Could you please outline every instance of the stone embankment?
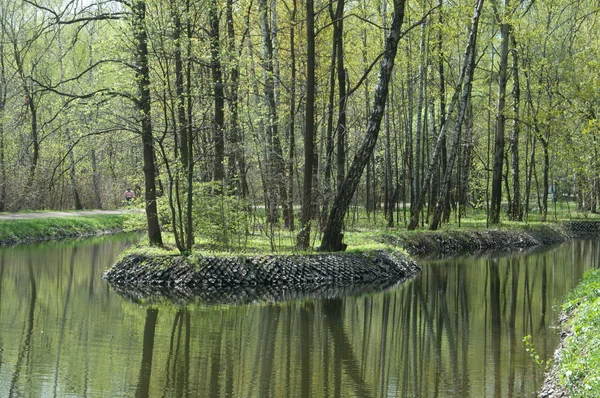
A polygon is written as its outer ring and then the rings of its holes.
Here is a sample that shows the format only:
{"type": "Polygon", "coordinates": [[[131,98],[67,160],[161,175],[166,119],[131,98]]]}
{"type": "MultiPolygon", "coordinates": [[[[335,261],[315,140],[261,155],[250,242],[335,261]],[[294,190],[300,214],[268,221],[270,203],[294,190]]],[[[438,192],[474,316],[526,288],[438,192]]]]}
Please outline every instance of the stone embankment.
{"type": "Polygon", "coordinates": [[[572,221],[563,223],[536,225],[524,230],[495,229],[475,230],[433,231],[420,231],[412,233],[403,233],[385,236],[383,240],[388,244],[394,247],[401,247],[411,255],[421,257],[433,256],[438,257],[469,254],[475,254],[487,252],[506,252],[553,245],[579,238],[600,237],[600,222],[594,221],[572,221]]]}
{"type": "Polygon", "coordinates": [[[293,298],[326,297],[383,289],[413,276],[420,270],[415,261],[397,251],[380,250],[362,254],[356,253],[228,258],[202,257],[198,258],[177,256],[163,257],[149,257],[134,254],[126,256],[105,273],[104,277],[118,293],[134,301],[166,298],[178,300],[194,300],[212,303],[239,303],[251,301],[279,301],[293,298]]]}
{"type": "Polygon", "coordinates": [[[568,224],[548,224],[541,226],[537,226],[528,230],[510,230],[502,229],[439,231],[421,231],[414,233],[405,233],[393,236],[389,235],[384,238],[385,242],[394,247],[402,247],[411,255],[423,257],[432,256],[445,256],[467,254],[474,254],[493,251],[512,251],[556,244],[570,240],[582,235],[568,224]]]}

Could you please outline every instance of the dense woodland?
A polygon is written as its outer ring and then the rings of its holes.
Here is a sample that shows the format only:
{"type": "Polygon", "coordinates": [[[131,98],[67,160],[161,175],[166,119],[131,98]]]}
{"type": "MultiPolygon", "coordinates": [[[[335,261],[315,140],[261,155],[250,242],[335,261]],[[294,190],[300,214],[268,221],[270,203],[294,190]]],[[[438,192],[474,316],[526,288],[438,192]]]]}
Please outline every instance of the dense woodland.
{"type": "Polygon", "coordinates": [[[351,206],[363,208],[369,218],[386,219],[386,226],[436,229],[449,220],[467,216],[472,209],[486,209],[491,225],[506,220],[526,220],[532,212],[544,220],[553,200],[569,200],[580,209],[595,212],[600,194],[599,136],[600,132],[600,2],[596,0],[456,0],[452,1],[362,0],[0,0],[0,210],[115,207],[121,204],[125,188],[132,187],[146,208],[150,244],[162,245],[161,227],[174,233],[178,249],[190,251],[197,231],[212,232],[248,229],[247,217],[258,219],[266,232],[277,227],[295,231],[299,248],[315,246],[315,236],[322,236],[322,250],[343,250],[342,233],[351,206]]]}

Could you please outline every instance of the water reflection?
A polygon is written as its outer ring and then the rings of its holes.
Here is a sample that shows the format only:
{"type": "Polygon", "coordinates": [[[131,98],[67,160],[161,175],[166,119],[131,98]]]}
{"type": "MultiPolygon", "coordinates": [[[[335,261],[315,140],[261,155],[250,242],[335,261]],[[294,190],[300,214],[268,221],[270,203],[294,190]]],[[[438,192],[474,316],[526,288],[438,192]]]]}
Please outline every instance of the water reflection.
{"type": "Polygon", "coordinates": [[[146,308],[146,315],[144,324],[143,341],[142,356],[140,368],[140,373],[135,396],[137,397],[144,398],[149,396],[152,368],[152,361],[154,349],[155,333],[158,314],[158,309],[152,308],[146,308]]]}
{"type": "Polygon", "coordinates": [[[600,263],[600,242],[579,241],[545,251],[521,255],[437,260],[423,263],[423,272],[416,278],[386,292],[349,297],[295,300],[288,303],[218,306],[131,303],[109,290],[101,275],[132,237],[0,248],[0,396],[183,397],[507,397],[532,395],[542,382],[543,372],[528,356],[522,338],[530,334],[536,350],[543,359],[550,357],[558,341],[553,325],[558,315],[555,306],[590,267],[600,263]]]}

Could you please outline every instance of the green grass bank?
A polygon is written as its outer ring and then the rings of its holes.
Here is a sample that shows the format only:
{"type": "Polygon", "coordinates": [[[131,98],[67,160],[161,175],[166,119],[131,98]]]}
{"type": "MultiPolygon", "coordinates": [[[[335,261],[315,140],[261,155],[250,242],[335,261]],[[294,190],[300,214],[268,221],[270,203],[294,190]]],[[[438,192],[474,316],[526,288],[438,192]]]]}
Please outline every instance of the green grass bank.
{"type": "Polygon", "coordinates": [[[44,218],[45,217],[36,218],[8,220],[0,220],[0,245],[9,245],[23,243],[36,242],[69,238],[89,236],[130,231],[137,229],[131,222],[129,217],[124,215],[113,215],[79,216],[75,216],[44,218]]]}
{"type": "Polygon", "coordinates": [[[539,397],[549,398],[568,397],[600,397],[600,269],[594,269],[588,271],[579,285],[571,291],[562,306],[563,314],[561,318],[561,343],[555,354],[553,363],[539,397]]]}

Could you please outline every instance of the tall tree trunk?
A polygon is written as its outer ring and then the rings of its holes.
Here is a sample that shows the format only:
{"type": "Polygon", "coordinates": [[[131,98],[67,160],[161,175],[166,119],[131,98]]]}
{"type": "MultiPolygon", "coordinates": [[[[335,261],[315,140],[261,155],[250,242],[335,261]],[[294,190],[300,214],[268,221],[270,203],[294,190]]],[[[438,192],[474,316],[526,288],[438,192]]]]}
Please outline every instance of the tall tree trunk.
{"type": "Polygon", "coordinates": [[[417,200],[418,195],[416,191],[415,171],[414,162],[413,112],[413,80],[411,72],[412,68],[411,61],[412,57],[410,43],[407,46],[408,62],[406,74],[407,85],[405,87],[407,103],[406,134],[406,147],[405,152],[409,186],[410,186],[409,193],[409,200],[411,204],[411,210],[414,204],[417,200]]]}
{"type": "Polygon", "coordinates": [[[386,105],[384,117],[385,141],[385,172],[384,195],[384,215],[388,221],[393,218],[393,211],[391,207],[390,208],[393,186],[392,162],[391,153],[391,133],[389,115],[389,101],[386,105]]]}
{"type": "Polygon", "coordinates": [[[174,53],[175,63],[176,106],[177,112],[177,121],[173,121],[177,124],[177,142],[179,146],[178,151],[176,146],[176,153],[179,153],[182,165],[185,171],[188,169],[188,148],[187,125],[187,120],[185,106],[186,105],[184,93],[184,76],[181,40],[182,42],[182,24],[179,10],[177,8],[177,1],[171,2],[171,11],[173,23],[173,39],[175,43],[175,49],[174,53]]]}
{"type": "Polygon", "coordinates": [[[274,90],[274,94],[276,106],[279,107],[280,103],[280,92],[279,83],[281,80],[279,62],[279,55],[277,39],[278,35],[277,14],[277,6],[278,0],[271,0],[270,9],[270,14],[271,20],[270,24],[271,38],[273,53],[272,57],[273,61],[274,90]]]}
{"type": "MultiPolygon", "coordinates": [[[[548,137],[544,138],[540,137],[539,140],[542,145],[544,162],[543,165],[543,181],[542,196],[540,212],[542,221],[546,221],[548,212],[548,202],[549,180],[549,165],[550,161],[549,152],[548,137]]],[[[592,203],[596,204],[595,203],[595,199],[596,195],[594,188],[591,193],[592,203]]]]}
{"type": "Polygon", "coordinates": [[[505,167],[505,172],[503,173],[504,183],[504,188],[506,193],[506,197],[508,208],[509,209],[513,208],[512,207],[512,199],[510,190],[509,177],[510,174],[509,169],[509,164],[508,153],[505,152],[505,157],[504,161],[505,167]]]}
{"type": "Polygon", "coordinates": [[[337,21],[337,25],[334,25],[334,34],[337,38],[337,68],[338,90],[339,101],[338,108],[338,118],[336,131],[337,141],[336,163],[337,173],[337,191],[339,191],[345,175],[346,151],[347,119],[346,111],[347,109],[347,101],[348,85],[347,72],[344,65],[343,36],[344,8],[345,0],[338,0],[338,7],[336,13],[337,21]]]}
{"type": "MultiPolygon", "coordinates": [[[[92,178],[92,182],[95,202],[94,207],[98,209],[103,209],[102,200],[100,184],[100,180],[101,176],[97,161],[96,153],[96,149],[92,147],[91,154],[92,178]]],[[[94,59],[94,49],[93,42],[96,37],[97,32],[96,29],[96,24],[94,21],[91,26],[90,39],[88,43],[89,63],[89,80],[90,86],[94,81],[93,69],[94,59]]]]}
{"type": "Polygon", "coordinates": [[[290,230],[294,230],[294,214],[293,210],[295,163],[295,136],[296,98],[296,66],[295,43],[295,30],[297,7],[296,0],[293,0],[293,8],[291,14],[290,41],[291,85],[290,89],[289,128],[289,154],[288,173],[289,175],[287,183],[288,189],[288,199],[287,214],[285,224],[290,230]]]}
{"type": "Polygon", "coordinates": [[[229,158],[229,164],[230,176],[236,179],[237,189],[242,197],[246,197],[248,193],[248,185],[246,177],[246,165],[239,125],[239,75],[240,77],[239,62],[240,54],[236,48],[235,41],[235,30],[233,20],[233,0],[227,0],[226,10],[228,41],[229,51],[233,58],[230,73],[230,84],[231,90],[229,95],[230,125],[230,132],[231,154],[229,158]]]}
{"type": "Polygon", "coordinates": [[[474,14],[471,33],[470,42],[473,46],[470,46],[470,53],[466,61],[465,81],[463,86],[455,129],[453,142],[447,166],[441,186],[440,196],[430,225],[430,230],[435,230],[439,227],[447,196],[449,193],[451,178],[455,161],[458,154],[462,127],[468,108],[468,104],[470,101],[475,61],[478,24],[480,15],[484,0],[478,0],[474,14]]]}
{"type": "MultiPolygon", "coordinates": [[[[334,32],[333,33],[329,82],[329,94],[327,114],[326,141],[326,147],[325,152],[326,154],[324,174],[324,189],[323,206],[321,216],[325,218],[328,212],[328,207],[331,194],[331,183],[333,164],[334,143],[333,128],[334,100],[335,92],[335,81],[337,44],[336,39],[337,14],[333,8],[333,3],[329,3],[329,11],[332,22],[334,32]]],[[[326,220],[324,218],[321,223],[324,225],[326,220]]]]}
{"type": "MultiPolygon", "coordinates": [[[[417,110],[416,119],[415,142],[415,186],[420,187],[421,185],[421,177],[422,161],[422,150],[423,124],[423,114],[426,77],[426,61],[425,56],[426,48],[426,44],[425,40],[426,36],[426,31],[425,2],[422,2],[422,13],[423,19],[421,27],[421,35],[419,49],[419,70],[417,96],[417,110]]],[[[417,190],[415,194],[419,194],[417,190]]]]}
{"type": "Polygon", "coordinates": [[[2,29],[0,32],[0,179],[0,212],[5,211],[7,186],[8,183],[7,178],[5,156],[5,147],[6,143],[5,140],[4,119],[6,110],[5,108],[7,96],[7,86],[5,62],[4,41],[4,32],[2,29]]]}
{"type": "MultiPolygon", "coordinates": [[[[393,182],[391,152],[390,110],[390,99],[391,95],[388,95],[386,102],[384,117],[385,143],[385,170],[384,193],[384,216],[388,221],[389,226],[393,225],[393,210],[391,206],[392,199],[391,201],[393,186],[393,182]]],[[[382,1],[382,24],[384,28],[384,33],[387,28],[387,1],[382,1]]],[[[383,38],[383,42],[385,45],[385,32],[383,38]]]]}
{"type": "Polygon", "coordinates": [[[213,140],[214,146],[214,169],[213,180],[220,181],[224,179],[224,104],[224,85],[223,81],[220,48],[219,20],[218,5],[217,0],[212,0],[209,10],[210,28],[210,40],[211,66],[214,100],[213,140]]]}
{"type": "MultiPolygon", "coordinates": [[[[73,195],[74,205],[76,210],[82,210],[83,208],[80,198],[76,180],[76,170],[75,166],[74,143],[68,126],[65,127],[65,135],[69,149],[69,176],[71,191],[73,195]]],[[[59,58],[60,82],[64,81],[64,67],[63,58],[64,56],[60,26],[57,33],[58,53],[59,58]]],[[[63,96],[63,106],[66,106],[66,100],[63,96]]]]}
{"type": "MultiPolygon", "coordinates": [[[[444,17],[441,0],[439,4],[440,10],[438,16],[437,41],[438,54],[437,55],[437,62],[439,82],[439,125],[442,126],[446,123],[446,84],[444,62],[443,37],[444,17]]],[[[447,158],[446,137],[445,133],[441,138],[441,154],[440,156],[441,160],[440,164],[434,169],[432,178],[433,180],[430,186],[430,192],[427,218],[432,214],[439,195],[439,182],[447,167],[447,158]]],[[[433,133],[437,130],[432,128],[432,142],[436,141],[433,133]]],[[[432,126],[435,126],[435,120],[432,116],[432,126]]],[[[431,154],[430,157],[430,163],[427,167],[431,167],[431,154]]],[[[450,207],[449,201],[447,201],[447,208],[450,207]]]]}
{"type": "Polygon", "coordinates": [[[531,194],[531,190],[534,166],[535,162],[535,156],[536,140],[532,135],[531,140],[531,151],[529,155],[530,156],[529,165],[526,169],[527,171],[525,190],[526,190],[525,195],[525,204],[524,208],[525,212],[525,218],[527,218],[529,211],[529,206],[531,194]]]}
{"type": "MultiPolygon", "coordinates": [[[[441,33],[441,29],[439,32],[439,40],[438,44],[440,53],[440,58],[438,67],[440,75],[440,123],[446,123],[446,82],[443,61],[444,63],[443,46],[441,33]]],[[[447,136],[443,135],[441,143],[441,168],[437,168],[440,170],[439,179],[446,173],[448,160],[447,147],[447,136]]],[[[448,197],[444,206],[444,210],[448,215],[450,212],[450,199],[448,197]]],[[[441,9],[440,14],[440,26],[443,26],[443,14],[441,9]]],[[[436,203],[437,197],[436,197],[432,203],[436,203]]],[[[440,2],[440,8],[442,5],[440,2]]]]}
{"type": "Polygon", "coordinates": [[[67,127],[65,131],[66,138],[70,148],[69,157],[69,177],[71,190],[73,195],[74,205],[76,210],[82,210],[83,208],[80,197],[78,187],[77,189],[76,175],[75,160],[73,144],[73,140],[68,127],[67,127]]]}
{"type": "Polygon", "coordinates": [[[338,116],[334,134],[331,137],[331,142],[328,141],[327,156],[327,167],[325,171],[326,185],[326,192],[325,199],[327,205],[323,207],[323,226],[325,225],[326,219],[329,212],[328,205],[331,199],[331,190],[327,189],[328,179],[331,178],[331,169],[333,169],[333,157],[334,147],[337,147],[335,165],[336,163],[336,193],[343,180],[345,169],[346,117],[346,95],[347,91],[346,82],[346,73],[344,65],[343,30],[343,20],[345,0],[338,0],[335,12],[331,3],[330,12],[333,28],[332,67],[330,79],[331,84],[330,101],[331,119],[333,119],[335,77],[337,73],[338,87],[338,116]]]}
{"type": "Polygon", "coordinates": [[[31,138],[31,147],[33,152],[31,158],[28,177],[23,195],[26,195],[31,189],[35,176],[39,155],[40,147],[37,114],[37,106],[36,101],[33,95],[33,90],[27,82],[29,80],[25,74],[24,65],[24,61],[18,47],[17,39],[13,37],[13,45],[15,57],[15,61],[17,68],[17,72],[21,79],[23,88],[25,95],[25,105],[30,114],[31,138]]]}
{"type": "MultiPolygon", "coordinates": [[[[257,75],[254,57],[253,41],[250,38],[247,43],[250,60],[249,71],[250,76],[255,113],[253,116],[257,119],[257,129],[255,127],[253,136],[259,145],[259,152],[257,155],[259,170],[263,191],[265,209],[267,221],[270,222],[269,216],[275,212],[276,202],[270,191],[270,186],[268,183],[268,154],[269,148],[259,138],[258,133],[265,133],[267,129],[264,121],[266,116],[263,110],[263,103],[259,92],[257,75]],[[261,151],[263,160],[265,161],[261,161],[261,151]]],[[[245,16],[246,29],[250,29],[250,22],[249,15],[245,16]]]]}
{"type": "MultiPolygon", "coordinates": [[[[510,24],[505,20],[508,18],[509,0],[505,0],[504,5],[505,9],[500,28],[502,42],[501,43],[499,52],[500,60],[498,74],[498,98],[496,118],[496,130],[493,169],[490,214],[490,224],[498,224],[500,220],[502,192],[502,178],[505,143],[505,125],[506,119],[505,110],[507,79],[510,32],[510,24]]],[[[496,18],[500,18],[499,14],[496,18]]]]}
{"type": "MultiPolygon", "coordinates": [[[[371,212],[375,209],[374,202],[375,191],[374,176],[375,172],[374,157],[372,153],[366,166],[365,190],[366,202],[365,204],[366,208],[367,220],[371,221],[371,212]]],[[[368,128],[370,113],[370,82],[368,77],[363,84],[364,91],[365,125],[368,128]]],[[[367,31],[365,27],[363,31],[362,42],[363,45],[362,50],[362,55],[363,69],[366,76],[369,65],[367,54],[368,50],[367,31]]]]}
{"type": "Polygon", "coordinates": [[[303,193],[301,221],[302,225],[297,237],[297,246],[302,249],[308,248],[310,243],[310,224],[312,217],[312,193],[314,157],[314,140],[315,132],[314,113],[315,91],[315,43],[314,20],[314,0],[306,0],[307,40],[307,80],[306,95],[305,128],[304,156],[305,160],[304,171],[303,193]]]}
{"type": "Polygon", "coordinates": [[[334,201],[332,209],[329,215],[321,244],[319,250],[324,251],[340,251],[344,249],[342,229],[343,220],[348,209],[352,198],[361,178],[362,173],[370,158],[376,145],[382,119],[388,94],[388,86],[390,82],[399,40],[401,35],[400,31],[404,18],[405,0],[394,0],[394,12],[388,36],[386,40],[383,58],[381,62],[377,86],[375,90],[374,101],[364,139],[354,158],[347,175],[334,201]]]}
{"type": "MultiPolygon", "coordinates": [[[[452,115],[454,109],[460,97],[459,115],[455,127],[456,136],[460,130],[466,107],[470,93],[471,86],[478,26],[483,0],[478,0],[474,10],[467,47],[463,56],[462,66],[458,82],[455,88],[453,96],[450,103],[447,115],[443,120],[430,163],[418,196],[418,200],[411,207],[411,218],[407,228],[412,231],[418,226],[419,222],[420,213],[423,208],[425,194],[429,189],[434,172],[437,170],[438,162],[442,152],[442,148],[446,133],[449,116],[452,115]]],[[[444,180],[441,189],[448,188],[452,169],[451,163],[449,159],[447,167],[444,173],[444,180]]],[[[438,205],[444,202],[446,195],[442,192],[438,201],[438,205]]]]}
{"type": "MultiPolygon", "coordinates": [[[[25,189],[25,193],[29,192],[33,185],[39,158],[40,146],[37,115],[37,107],[32,93],[26,96],[27,100],[27,107],[30,113],[31,121],[31,131],[32,153],[31,160],[28,177],[25,189]]],[[[27,93],[32,91],[27,88],[26,89],[27,93]]]]}
{"type": "Polygon", "coordinates": [[[102,201],[100,191],[100,173],[98,169],[96,153],[95,149],[92,149],[91,152],[92,174],[93,192],[94,190],[95,205],[94,207],[98,209],[102,209],[102,201]]]}
{"type": "Polygon", "coordinates": [[[512,92],[513,100],[513,117],[511,139],[512,167],[512,181],[513,197],[511,211],[511,219],[514,220],[522,221],[523,214],[521,201],[519,159],[520,114],[520,87],[517,43],[514,35],[511,35],[512,68],[513,86],[512,92]]]}
{"type": "MultiPolygon", "coordinates": [[[[186,251],[191,251],[194,240],[192,228],[193,220],[193,182],[195,162],[194,159],[194,142],[193,127],[192,73],[192,41],[193,33],[191,19],[187,17],[186,28],[187,40],[186,53],[187,57],[186,62],[186,76],[185,96],[187,100],[187,121],[186,126],[187,128],[186,137],[188,141],[187,146],[187,197],[186,230],[186,251]]],[[[186,0],[186,15],[190,15],[191,0],[186,0]]]]}
{"type": "Polygon", "coordinates": [[[278,131],[278,124],[277,107],[275,95],[275,91],[273,57],[273,46],[268,17],[267,10],[266,0],[259,0],[259,8],[261,29],[263,41],[263,63],[265,84],[264,87],[264,94],[267,102],[268,112],[268,124],[266,125],[268,158],[266,167],[267,171],[267,188],[271,201],[270,210],[270,214],[267,215],[269,223],[276,223],[278,218],[277,209],[280,202],[287,207],[287,200],[285,182],[285,168],[282,149],[278,131]]]}
{"type": "Polygon", "coordinates": [[[472,100],[469,100],[465,122],[466,124],[466,133],[463,142],[463,157],[462,161],[460,185],[459,202],[459,218],[466,216],[466,211],[468,203],[468,195],[469,189],[470,173],[473,161],[474,140],[473,135],[473,111],[472,100]]]}
{"type": "Polygon", "coordinates": [[[149,242],[150,246],[163,246],[162,237],[158,219],[158,214],[156,200],[156,184],[155,180],[156,172],[154,149],[154,142],[151,119],[150,76],[148,62],[148,42],[145,22],[146,12],[146,7],[145,0],[135,0],[133,4],[133,31],[136,47],[137,62],[136,79],[138,83],[139,97],[136,103],[142,116],[141,129],[141,133],[143,149],[143,166],[145,182],[145,191],[146,213],[149,242]]]}

